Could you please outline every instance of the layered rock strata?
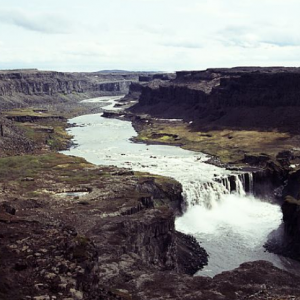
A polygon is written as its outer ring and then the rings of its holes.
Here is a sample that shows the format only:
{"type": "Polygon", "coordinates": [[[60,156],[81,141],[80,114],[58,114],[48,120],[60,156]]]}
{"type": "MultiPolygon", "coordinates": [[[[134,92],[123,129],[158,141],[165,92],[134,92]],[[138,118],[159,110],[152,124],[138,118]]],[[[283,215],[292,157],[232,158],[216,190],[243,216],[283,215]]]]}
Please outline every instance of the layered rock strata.
{"type": "Polygon", "coordinates": [[[127,93],[131,82],[135,82],[139,80],[140,73],[103,73],[99,72],[91,73],[72,73],[48,71],[40,71],[34,70],[24,70],[0,71],[0,109],[29,105],[46,102],[65,102],[68,100],[76,100],[91,97],[110,95],[121,95],[127,93]]]}
{"type": "MultiPolygon", "coordinates": [[[[188,276],[206,262],[206,254],[192,238],[176,231],[174,227],[174,213],[180,213],[174,207],[179,207],[182,200],[180,195],[181,187],[173,181],[146,175],[136,175],[130,171],[110,167],[96,168],[87,164],[85,169],[78,169],[67,184],[56,180],[60,177],[51,173],[72,164],[72,158],[61,158],[58,166],[53,165],[49,171],[43,170],[43,176],[36,175],[26,182],[27,189],[33,188],[39,190],[39,197],[29,198],[26,193],[21,194],[10,181],[5,188],[1,185],[0,202],[0,267],[0,297],[4,300],[30,299],[34,300],[47,299],[162,299],[197,299],[201,300],[234,299],[300,299],[300,278],[274,267],[268,262],[245,263],[235,270],[218,275],[213,278],[188,276]],[[86,191],[89,195],[64,198],[57,195],[63,191],[86,191]],[[89,183],[73,186],[71,179],[76,180],[79,175],[90,176],[89,183]],[[151,196],[147,191],[154,191],[155,196],[151,196]]],[[[79,160],[80,165],[85,162],[79,160]]]]}
{"type": "MultiPolygon", "coordinates": [[[[131,113],[142,114],[163,118],[178,118],[190,123],[190,130],[204,132],[208,131],[212,134],[225,130],[237,133],[244,131],[260,132],[266,132],[270,135],[274,132],[281,132],[290,135],[284,137],[286,150],[276,154],[276,140],[271,143],[264,148],[264,144],[253,147],[255,154],[244,154],[244,159],[238,162],[248,166],[252,166],[260,168],[253,174],[255,195],[272,200],[276,199],[281,203],[285,202],[282,207],[284,224],[284,245],[279,245],[281,253],[300,259],[300,245],[298,237],[300,233],[300,221],[299,204],[300,198],[298,186],[299,182],[299,154],[298,149],[300,121],[300,68],[293,68],[273,67],[268,68],[248,67],[241,67],[229,69],[208,69],[204,71],[187,71],[177,72],[175,79],[169,82],[153,81],[143,86],[135,87],[135,93],[139,92],[139,102],[130,109],[131,113]]],[[[229,145],[235,149],[239,147],[239,140],[235,138],[235,145],[229,145]]],[[[240,149],[240,153],[247,153],[246,149],[240,149]]],[[[232,139],[233,135],[228,134],[228,139],[232,139]]],[[[209,145],[209,137],[206,142],[205,146],[209,145]]],[[[280,142],[280,137],[278,137],[278,145],[280,142]]],[[[254,133],[252,138],[256,138],[254,133]]]]}
{"type": "Polygon", "coordinates": [[[277,129],[298,132],[299,124],[300,105],[299,98],[300,92],[298,87],[300,82],[300,68],[252,68],[215,69],[208,69],[204,71],[187,71],[177,72],[176,79],[169,82],[155,81],[141,88],[141,93],[138,104],[130,110],[139,113],[147,113],[157,117],[178,118],[193,122],[195,128],[218,129],[226,128],[245,129],[260,129],[268,130],[277,129]]]}
{"type": "Polygon", "coordinates": [[[1,257],[0,266],[0,299],[41,299],[36,297],[45,297],[49,300],[53,297],[79,299],[127,299],[139,289],[137,279],[141,276],[152,276],[155,272],[166,271],[176,274],[193,274],[207,262],[207,254],[192,237],[176,232],[174,225],[175,214],[179,214],[182,200],[181,193],[181,186],[173,180],[164,178],[154,178],[146,174],[137,176],[131,171],[113,168],[95,168],[87,163],[87,169],[79,169],[69,178],[68,183],[59,182],[53,172],[72,164],[72,159],[52,155],[50,159],[44,155],[41,160],[52,161],[66,159],[68,164],[53,166],[50,170],[44,169],[42,179],[37,173],[31,178],[19,178],[28,191],[20,195],[21,190],[14,187],[15,182],[9,179],[7,183],[1,183],[0,202],[0,251],[1,257]],[[77,176],[90,177],[89,184],[73,186],[72,180],[77,180],[77,176]],[[60,196],[62,191],[85,191],[86,196],[60,196]],[[31,189],[37,193],[38,197],[28,198],[31,189]]]}

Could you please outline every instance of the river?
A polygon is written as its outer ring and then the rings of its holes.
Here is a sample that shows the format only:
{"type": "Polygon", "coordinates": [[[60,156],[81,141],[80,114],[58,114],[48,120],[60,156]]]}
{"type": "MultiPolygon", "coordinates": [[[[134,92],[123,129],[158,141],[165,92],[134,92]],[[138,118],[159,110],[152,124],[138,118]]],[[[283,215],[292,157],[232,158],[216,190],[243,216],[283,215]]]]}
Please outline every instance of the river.
{"type": "MultiPolygon", "coordinates": [[[[255,198],[250,193],[246,193],[242,185],[243,174],[234,173],[238,190],[232,194],[228,189],[228,178],[233,172],[206,163],[207,155],[182,149],[174,146],[152,145],[134,143],[129,139],[137,135],[130,122],[121,120],[105,118],[98,114],[79,116],[68,121],[78,125],[67,130],[74,136],[73,142],[77,145],[68,150],[61,153],[82,157],[92,163],[99,165],[111,165],[130,168],[136,171],[145,171],[155,174],[173,177],[183,185],[183,195],[188,205],[184,215],[176,219],[175,225],[177,230],[194,236],[207,251],[209,255],[209,263],[195,275],[212,276],[237,267],[243,262],[258,260],[267,260],[280,268],[293,271],[300,270],[299,264],[295,262],[274,254],[266,252],[263,246],[269,233],[278,228],[282,221],[282,214],[279,205],[255,198]]],[[[115,102],[120,97],[101,97],[82,101],[86,102],[98,102],[106,109],[113,109],[115,102]]]]}

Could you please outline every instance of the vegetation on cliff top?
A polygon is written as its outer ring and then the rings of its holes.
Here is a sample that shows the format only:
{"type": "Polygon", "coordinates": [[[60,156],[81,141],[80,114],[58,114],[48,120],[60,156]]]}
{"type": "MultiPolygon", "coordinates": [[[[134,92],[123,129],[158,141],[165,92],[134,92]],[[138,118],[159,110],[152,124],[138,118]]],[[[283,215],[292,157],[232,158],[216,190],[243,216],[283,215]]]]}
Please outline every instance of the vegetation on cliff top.
{"type": "MultiPolygon", "coordinates": [[[[67,119],[58,115],[57,112],[46,111],[33,108],[25,108],[23,109],[16,109],[4,112],[3,114],[14,121],[12,126],[17,128],[18,130],[28,142],[34,146],[34,153],[44,153],[49,150],[54,151],[65,150],[68,146],[72,137],[66,132],[67,124],[67,119]]],[[[3,128],[4,138],[13,140],[13,134],[10,126],[4,124],[3,128]]],[[[4,149],[2,155],[21,154],[23,153],[14,153],[13,150],[10,154],[10,149],[4,149]]],[[[17,139],[16,144],[19,142],[17,139]]]]}
{"type": "Polygon", "coordinates": [[[156,143],[181,146],[182,148],[194,151],[200,151],[218,157],[224,163],[238,163],[243,159],[245,154],[252,155],[260,155],[262,152],[267,154],[274,160],[279,151],[295,149],[298,145],[297,138],[288,133],[284,133],[275,131],[267,131],[233,130],[226,129],[222,130],[200,131],[193,131],[189,124],[179,121],[171,121],[159,119],[143,120],[134,125],[138,132],[138,136],[134,140],[149,143],[156,143]]]}

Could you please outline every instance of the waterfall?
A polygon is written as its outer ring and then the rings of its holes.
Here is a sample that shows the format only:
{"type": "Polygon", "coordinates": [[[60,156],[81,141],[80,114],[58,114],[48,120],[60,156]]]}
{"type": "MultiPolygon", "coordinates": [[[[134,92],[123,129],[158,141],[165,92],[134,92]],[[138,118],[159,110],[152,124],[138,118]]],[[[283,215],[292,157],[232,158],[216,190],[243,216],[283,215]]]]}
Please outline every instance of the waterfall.
{"type": "MultiPolygon", "coordinates": [[[[97,115],[88,115],[75,118],[70,121],[82,126],[70,128],[70,132],[76,139],[78,146],[73,148],[65,154],[80,156],[95,164],[108,165],[114,165],[120,167],[131,168],[136,171],[147,172],[174,178],[182,184],[184,197],[188,206],[184,214],[175,220],[176,230],[193,235],[209,253],[209,263],[199,274],[207,276],[213,276],[224,271],[238,267],[241,263],[251,260],[268,260],[282,268],[282,262],[266,252],[263,247],[269,233],[280,225],[282,217],[280,207],[253,197],[253,178],[251,173],[244,171],[237,171],[229,170],[205,163],[207,156],[203,154],[189,151],[176,147],[171,146],[136,144],[130,142],[130,138],[137,135],[130,122],[113,119],[106,119],[97,115]]],[[[108,104],[107,98],[103,99],[103,103],[108,104]]]]}
{"type": "Polygon", "coordinates": [[[210,181],[206,182],[197,182],[195,181],[183,182],[183,190],[184,188],[183,196],[186,202],[190,206],[199,205],[211,209],[217,205],[221,199],[223,195],[230,194],[235,194],[241,196],[245,196],[253,193],[253,177],[252,173],[248,172],[242,173],[237,173],[224,177],[217,177],[210,181]]]}

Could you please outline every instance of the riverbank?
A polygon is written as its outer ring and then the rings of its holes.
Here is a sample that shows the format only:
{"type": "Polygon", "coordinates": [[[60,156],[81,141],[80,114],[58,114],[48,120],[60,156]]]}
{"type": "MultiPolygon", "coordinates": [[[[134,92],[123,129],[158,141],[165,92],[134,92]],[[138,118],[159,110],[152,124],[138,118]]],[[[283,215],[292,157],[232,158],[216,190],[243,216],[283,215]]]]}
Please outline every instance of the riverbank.
{"type": "MultiPolygon", "coordinates": [[[[209,264],[200,274],[212,276],[226,270],[230,270],[249,259],[256,260],[263,259],[271,261],[280,267],[285,268],[282,258],[266,253],[263,245],[268,239],[267,235],[280,225],[282,216],[278,205],[274,204],[274,197],[266,198],[261,194],[272,193],[272,184],[268,190],[266,186],[272,181],[272,175],[258,168],[241,169],[232,167],[228,170],[207,163],[207,156],[200,153],[189,151],[176,147],[161,145],[147,145],[143,143],[133,143],[129,141],[135,138],[136,133],[129,122],[123,119],[130,119],[128,115],[124,115],[122,110],[113,112],[114,101],[110,101],[104,109],[110,109],[103,114],[114,118],[104,118],[99,115],[91,115],[74,118],[70,121],[79,125],[69,130],[79,145],[71,150],[69,154],[83,157],[89,161],[98,164],[114,165],[120,167],[128,167],[134,170],[145,170],[151,173],[174,177],[182,184],[187,210],[178,225],[178,230],[193,234],[205,247],[210,254],[209,264]],[[250,198],[246,193],[251,191],[257,194],[260,187],[259,199],[250,198]],[[227,252],[223,251],[224,256],[220,261],[219,252],[220,248],[232,250],[227,252]],[[225,236],[220,243],[218,235],[225,236]],[[272,204],[263,203],[266,201],[272,204]],[[194,210],[194,214],[189,213],[194,210]]],[[[118,102],[115,110],[121,109],[118,102]]]]}
{"type": "Polygon", "coordinates": [[[153,118],[146,118],[141,120],[137,119],[133,124],[139,135],[134,140],[138,142],[166,144],[169,145],[178,145],[183,148],[189,150],[202,152],[218,158],[222,164],[243,165],[245,156],[258,156],[265,154],[269,156],[271,160],[276,160],[276,157],[279,152],[295,149],[295,156],[299,156],[298,143],[300,137],[286,133],[274,131],[270,132],[266,131],[232,130],[230,129],[203,131],[197,131],[188,124],[181,120],[172,120],[153,118]]]}
{"type": "Polygon", "coordinates": [[[298,223],[300,219],[299,210],[299,168],[300,164],[299,141],[299,100],[297,87],[300,79],[299,68],[277,68],[241,67],[229,69],[209,69],[201,71],[184,71],[176,73],[176,78],[168,82],[153,81],[146,85],[135,85],[132,91],[128,93],[127,101],[138,99],[135,104],[127,110],[126,115],[132,120],[138,135],[133,140],[150,144],[176,145],[186,149],[203,152],[213,156],[211,163],[232,169],[237,166],[247,170],[250,166],[262,170],[254,173],[255,191],[256,195],[277,200],[282,206],[284,225],[284,240],[276,243],[277,247],[282,248],[279,252],[299,260],[300,247],[298,223]]]}
{"type": "Polygon", "coordinates": [[[97,167],[81,159],[48,152],[42,155],[25,156],[1,158],[1,222],[0,243],[1,261],[0,292],[3,299],[58,299],[68,298],[79,299],[92,299],[101,297],[105,299],[235,299],[256,295],[257,299],[268,297],[272,299],[289,299],[291,295],[300,298],[299,278],[262,262],[244,264],[239,269],[225,273],[213,279],[198,277],[194,278],[184,274],[193,272],[200,267],[199,263],[205,263],[206,255],[193,239],[174,231],[174,214],[181,206],[181,188],[175,181],[162,177],[110,167],[97,167]],[[246,280],[239,280],[241,272],[248,275],[246,280]],[[258,276],[264,272],[270,275],[262,277],[258,276]],[[253,279],[249,287],[249,278],[253,279]]]}
{"type": "MultiPolygon", "coordinates": [[[[0,248],[1,258],[0,294],[2,299],[15,299],[41,297],[73,297],[77,299],[91,299],[95,297],[105,297],[105,299],[129,299],[132,291],[123,291],[129,275],[136,279],[140,276],[163,270],[185,274],[193,274],[207,262],[207,255],[193,238],[175,231],[174,224],[175,215],[180,214],[182,205],[181,186],[173,179],[112,167],[98,167],[78,158],[55,153],[58,148],[49,146],[49,140],[54,140],[62,130],[67,142],[71,137],[65,133],[66,121],[61,115],[33,110],[14,110],[5,113],[11,118],[4,130],[4,135],[1,139],[9,140],[12,127],[26,136],[35,147],[26,154],[27,148],[22,149],[21,156],[13,156],[8,147],[4,157],[0,158],[0,200],[1,244],[0,248]],[[27,125],[35,132],[28,135],[27,127],[27,125]]],[[[17,139],[10,144],[18,143],[17,139]]]]}
{"type": "MultiPolygon", "coordinates": [[[[148,175],[110,167],[97,167],[80,158],[70,157],[60,154],[48,154],[39,156],[26,156],[1,158],[1,212],[0,216],[1,226],[1,299],[20,299],[26,296],[34,297],[40,295],[80,298],[84,293],[84,299],[92,299],[95,295],[102,296],[111,294],[112,299],[118,299],[118,289],[123,289],[127,281],[124,276],[130,271],[132,278],[137,278],[141,275],[166,269],[170,271],[193,274],[206,262],[206,254],[192,238],[176,232],[174,228],[174,213],[180,213],[181,187],[175,182],[162,177],[148,175]]],[[[132,292],[119,292],[125,297],[132,292]]]]}

